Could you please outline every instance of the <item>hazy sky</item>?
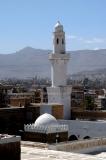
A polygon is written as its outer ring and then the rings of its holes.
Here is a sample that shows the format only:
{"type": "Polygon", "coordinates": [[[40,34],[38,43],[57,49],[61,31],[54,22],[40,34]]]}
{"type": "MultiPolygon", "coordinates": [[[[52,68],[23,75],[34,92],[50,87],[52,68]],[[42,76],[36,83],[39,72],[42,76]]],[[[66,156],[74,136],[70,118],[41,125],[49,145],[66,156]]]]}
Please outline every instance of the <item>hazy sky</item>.
{"type": "Polygon", "coordinates": [[[10,53],[16,51],[25,47],[30,46],[35,48],[48,49],[52,49],[52,34],[53,28],[55,24],[58,20],[64,25],[64,29],[66,33],[67,50],[89,49],[93,49],[106,48],[106,0],[0,0],[0,53],[10,53]]]}

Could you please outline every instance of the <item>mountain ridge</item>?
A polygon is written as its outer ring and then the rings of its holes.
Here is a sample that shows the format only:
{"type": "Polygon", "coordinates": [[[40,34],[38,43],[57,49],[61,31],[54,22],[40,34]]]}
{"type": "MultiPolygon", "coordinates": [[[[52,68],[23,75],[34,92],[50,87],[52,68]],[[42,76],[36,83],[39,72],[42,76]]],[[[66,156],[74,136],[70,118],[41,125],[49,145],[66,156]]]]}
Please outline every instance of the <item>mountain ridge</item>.
{"type": "MultiPolygon", "coordinates": [[[[34,47],[26,46],[28,47],[24,47],[24,48],[18,50],[18,51],[10,53],[0,53],[0,55],[7,55],[16,54],[20,52],[23,52],[28,51],[26,52],[33,50],[35,50],[39,52],[42,51],[47,51],[52,52],[52,50],[48,49],[32,48],[34,47]]],[[[75,50],[69,51],[71,50],[65,51],[70,53],[73,52],[79,52],[80,53],[81,52],[85,54],[89,52],[93,52],[91,51],[96,52],[96,54],[100,52],[101,51],[105,51],[106,54],[106,49],[99,49],[95,50],[87,49],[82,50],[84,49],[80,50],[75,50]]]]}
{"type": "MultiPolygon", "coordinates": [[[[13,53],[5,54],[0,54],[0,79],[3,78],[13,78],[11,77],[20,78],[24,78],[33,77],[37,75],[41,77],[50,77],[50,63],[48,59],[48,54],[52,52],[51,50],[37,49],[30,47],[26,47],[22,49],[13,53]]],[[[106,68],[106,49],[102,49],[98,50],[84,50],[72,51],[68,51],[69,54],[70,52],[70,61],[68,67],[68,73],[70,74],[74,74],[78,72],[93,70],[97,69],[106,68]]]]}

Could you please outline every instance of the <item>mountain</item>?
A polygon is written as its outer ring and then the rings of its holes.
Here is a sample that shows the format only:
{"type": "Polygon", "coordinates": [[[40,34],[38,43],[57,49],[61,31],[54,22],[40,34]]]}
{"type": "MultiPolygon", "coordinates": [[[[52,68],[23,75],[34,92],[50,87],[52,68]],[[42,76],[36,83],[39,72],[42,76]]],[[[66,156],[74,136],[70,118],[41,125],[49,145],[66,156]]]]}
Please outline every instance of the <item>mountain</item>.
{"type": "Polygon", "coordinates": [[[29,47],[27,47],[21,50],[16,52],[17,53],[7,54],[0,54],[0,78],[30,78],[36,76],[34,75],[43,76],[48,76],[49,74],[49,72],[48,65],[50,69],[50,65],[48,59],[48,54],[50,51],[48,50],[44,50],[36,49],[29,47]]]}
{"type": "MultiPolygon", "coordinates": [[[[3,78],[30,78],[35,76],[36,75],[40,76],[41,77],[50,77],[50,63],[48,59],[48,54],[52,52],[49,50],[35,49],[30,47],[26,47],[14,53],[8,54],[0,54],[0,79],[3,78]]],[[[69,51],[70,55],[70,61],[68,67],[68,73],[71,74],[75,74],[79,72],[86,71],[93,71],[93,70],[106,68],[106,49],[103,49],[99,50],[85,50],[73,51],[69,51]]]]}
{"type": "Polygon", "coordinates": [[[93,81],[98,80],[105,81],[106,79],[106,68],[100,68],[102,69],[98,69],[89,71],[84,71],[71,75],[71,78],[74,80],[85,80],[83,79],[87,78],[91,80],[95,80],[93,81]]]}

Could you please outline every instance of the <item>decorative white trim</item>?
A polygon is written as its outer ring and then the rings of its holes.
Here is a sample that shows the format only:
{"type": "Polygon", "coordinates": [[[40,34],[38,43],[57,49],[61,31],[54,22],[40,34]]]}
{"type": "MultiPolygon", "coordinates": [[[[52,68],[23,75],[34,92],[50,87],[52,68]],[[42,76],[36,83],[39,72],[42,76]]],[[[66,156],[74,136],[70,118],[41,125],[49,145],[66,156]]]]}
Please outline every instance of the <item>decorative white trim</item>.
{"type": "Polygon", "coordinates": [[[68,132],[68,125],[57,125],[43,126],[36,126],[33,124],[26,124],[28,125],[24,125],[24,131],[27,132],[31,132],[44,133],[48,134],[49,133],[55,133],[64,132],[68,132]]]}

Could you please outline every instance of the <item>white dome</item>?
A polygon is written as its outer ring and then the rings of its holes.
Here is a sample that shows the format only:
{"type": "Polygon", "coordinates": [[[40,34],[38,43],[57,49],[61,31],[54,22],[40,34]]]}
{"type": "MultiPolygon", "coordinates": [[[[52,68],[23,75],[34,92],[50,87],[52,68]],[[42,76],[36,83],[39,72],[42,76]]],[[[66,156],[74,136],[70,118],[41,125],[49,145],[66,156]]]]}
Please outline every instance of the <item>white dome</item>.
{"type": "Polygon", "coordinates": [[[60,25],[62,24],[58,21],[55,26],[55,31],[63,31],[63,25],[60,25]]]}
{"type": "Polygon", "coordinates": [[[35,122],[35,126],[43,126],[56,125],[58,124],[56,118],[51,115],[47,113],[46,113],[42,115],[37,118],[35,122]]]}

